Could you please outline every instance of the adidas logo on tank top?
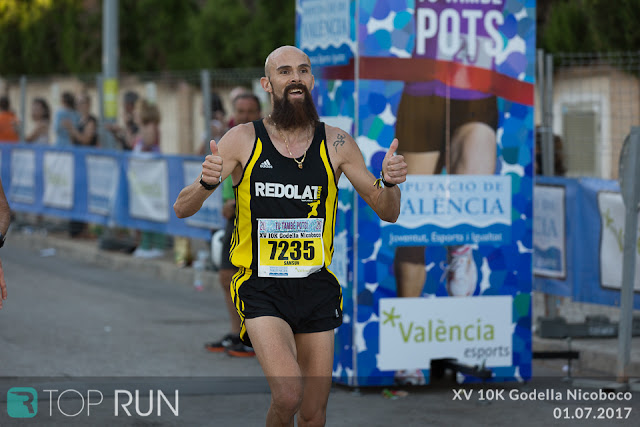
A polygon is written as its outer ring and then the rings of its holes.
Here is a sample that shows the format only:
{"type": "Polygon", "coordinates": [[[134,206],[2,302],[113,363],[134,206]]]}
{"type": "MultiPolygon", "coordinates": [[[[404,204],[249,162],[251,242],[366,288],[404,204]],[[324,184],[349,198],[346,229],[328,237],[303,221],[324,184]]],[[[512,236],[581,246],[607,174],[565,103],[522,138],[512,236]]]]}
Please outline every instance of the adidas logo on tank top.
{"type": "Polygon", "coordinates": [[[267,159],[260,164],[260,168],[265,168],[272,169],[273,167],[268,159],[267,159]]]}

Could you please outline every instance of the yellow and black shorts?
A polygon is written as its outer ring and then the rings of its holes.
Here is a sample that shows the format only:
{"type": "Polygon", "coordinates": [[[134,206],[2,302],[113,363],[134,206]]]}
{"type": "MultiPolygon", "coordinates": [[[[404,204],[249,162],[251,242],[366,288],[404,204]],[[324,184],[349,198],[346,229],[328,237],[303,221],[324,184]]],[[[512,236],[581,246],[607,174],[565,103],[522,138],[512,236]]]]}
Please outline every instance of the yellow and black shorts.
{"type": "Polygon", "coordinates": [[[325,268],[304,278],[286,278],[258,277],[256,272],[241,267],[234,276],[230,287],[231,295],[241,320],[241,329],[240,338],[245,345],[252,346],[244,322],[246,318],[255,318],[265,316],[271,316],[281,318],[289,324],[294,334],[320,332],[334,329],[342,325],[342,292],[340,284],[334,275],[325,268]]]}

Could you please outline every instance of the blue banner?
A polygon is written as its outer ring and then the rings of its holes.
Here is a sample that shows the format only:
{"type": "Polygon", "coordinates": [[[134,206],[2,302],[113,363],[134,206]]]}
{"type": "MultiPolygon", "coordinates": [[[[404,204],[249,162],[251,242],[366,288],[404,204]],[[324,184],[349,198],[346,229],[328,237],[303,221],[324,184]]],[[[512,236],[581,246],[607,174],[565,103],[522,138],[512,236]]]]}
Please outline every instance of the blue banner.
{"type": "Polygon", "coordinates": [[[297,0],[297,14],[296,37],[298,46],[308,55],[313,66],[330,66],[347,64],[353,58],[355,49],[354,36],[354,29],[352,17],[354,2],[350,0],[297,0]]]}
{"type": "Polygon", "coordinates": [[[109,226],[126,227],[206,240],[210,239],[211,230],[223,228],[226,222],[222,214],[221,192],[216,192],[206,201],[199,213],[188,219],[178,219],[173,210],[173,205],[180,191],[199,176],[202,159],[194,156],[175,156],[150,153],[137,153],[85,148],[56,148],[40,145],[0,144],[0,174],[6,194],[12,210],[48,215],[109,226]]]}
{"type": "MultiPolygon", "coordinates": [[[[534,289],[548,294],[569,297],[578,302],[616,306],[620,306],[620,290],[622,285],[624,221],[624,205],[617,181],[589,178],[578,179],[538,177],[536,181],[536,200],[533,261],[534,269],[534,289]]],[[[634,309],[640,309],[640,246],[640,240],[637,245],[636,274],[634,284],[634,309]]]]}

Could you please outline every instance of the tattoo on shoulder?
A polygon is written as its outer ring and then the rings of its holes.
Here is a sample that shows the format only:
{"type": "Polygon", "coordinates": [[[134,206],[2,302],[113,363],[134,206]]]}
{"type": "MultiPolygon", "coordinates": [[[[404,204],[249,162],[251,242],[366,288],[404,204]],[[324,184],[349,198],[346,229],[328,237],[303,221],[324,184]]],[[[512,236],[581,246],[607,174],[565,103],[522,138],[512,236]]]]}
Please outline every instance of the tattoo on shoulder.
{"type": "Polygon", "coordinates": [[[337,151],[339,146],[343,146],[345,144],[346,140],[345,135],[341,134],[338,134],[336,140],[337,141],[334,141],[333,145],[337,153],[337,151]]]}

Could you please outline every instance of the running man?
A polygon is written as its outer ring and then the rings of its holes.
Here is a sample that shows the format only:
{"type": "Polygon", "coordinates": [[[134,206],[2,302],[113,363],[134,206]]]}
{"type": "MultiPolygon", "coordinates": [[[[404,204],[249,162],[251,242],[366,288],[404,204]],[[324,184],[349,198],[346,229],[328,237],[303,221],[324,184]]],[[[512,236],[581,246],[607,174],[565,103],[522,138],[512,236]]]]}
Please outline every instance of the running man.
{"type": "Polygon", "coordinates": [[[400,212],[400,191],[397,185],[405,181],[408,168],[402,156],[394,154],[399,142],[394,139],[382,163],[381,178],[377,179],[366,167],[361,153],[354,139],[341,129],[320,122],[310,94],[315,84],[309,57],[296,47],[284,46],[273,51],[267,58],[261,85],[271,98],[272,112],[266,119],[234,127],[218,143],[210,142],[212,154],[204,159],[201,177],[182,190],[173,206],[177,216],[183,218],[195,214],[227,175],[232,177],[236,199],[236,221],[230,259],[239,269],[232,279],[231,294],[241,319],[241,340],[253,347],[270,386],[272,399],[266,418],[266,426],[292,426],[296,413],[298,425],[324,425],[333,367],[334,329],[342,323],[342,301],[341,288],[335,276],[327,268],[332,259],[339,177],[344,173],[359,194],[382,220],[395,222],[400,212]],[[313,215],[309,215],[316,201],[320,201],[313,215]]]}

